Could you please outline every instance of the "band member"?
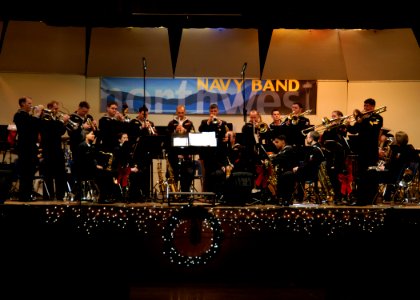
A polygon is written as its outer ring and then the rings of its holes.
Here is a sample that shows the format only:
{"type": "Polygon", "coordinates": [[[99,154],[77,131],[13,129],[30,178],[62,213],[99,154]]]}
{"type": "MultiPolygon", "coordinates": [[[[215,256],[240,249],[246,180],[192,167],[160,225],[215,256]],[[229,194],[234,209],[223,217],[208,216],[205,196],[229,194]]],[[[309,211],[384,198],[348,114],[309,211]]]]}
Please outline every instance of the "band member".
{"type": "Polygon", "coordinates": [[[66,125],[69,119],[69,115],[61,113],[59,110],[59,101],[52,101],[46,105],[49,112],[46,114],[44,109],[44,117],[41,117],[42,122],[41,131],[41,142],[42,156],[41,173],[43,174],[48,193],[43,193],[43,199],[52,199],[63,200],[66,189],[67,176],[65,166],[64,150],[62,144],[62,137],[66,131],[66,125]]]}
{"type": "Polygon", "coordinates": [[[117,145],[118,137],[118,133],[123,131],[123,122],[124,118],[122,114],[118,112],[118,105],[116,101],[111,101],[107,103],[106,114],[99,119],[99,138],[97,142],[99,145],[101,151],[106,152],[111,152],[117,145]]]}
{"type": "Polygon", "coordinates": [[[120,192],[123,199],[128,199],[129,195],[128,194],[129,190],[130,177],[139,171],[136,164],[132,165],[132,157],[131,148],[129,142],[129,138],[127,133],[118,133],[118,144],[113,152],[114,157],[113,162],[113,169],[116,170],[116,180],[120,188],[120,192]]]}
{"type": "MultiPolygon", "coordinates": [[[[177,149],[173,146],[168,152],[168,159],[174,173],[173,175],[175,180],[180,183],[181,192],[189,192],[194,178],[194,164],[192,159],[192,155],[188,153],[185,149],[177,149]]],[[[176,117],[168,123],[167,129],[168,135],[184,135],[195,131],[194,127],[193,122],[186,117],[185,105],[178,105],[176,109],[176,117]]]]}
{"type": "Polygon", "coordinates": [[[89,114],[90,106],[87,101],[81,101],[78,106],[75,112],[70,115],[69,121],[66,127],[69,138],[69,142],[70,150],[72,157],[71,173],[72,177],[73,184],[77,181],[78,177],[78,169],[76,166],[80,164],[77,163],[78,157],[78,148],[80,144],[85,140],[85,136],[87,132],[92,131],[96,131],[97,127],[97,124],[92,115],[89,114]]]}
{"type": "Polygon", "coordinates": [[[32,107],[32,98],[28,97],[21,97],[18,101],[20,107],[13,117],[13,121],[17,129],[17,144],[16,148],[18,157],[19,192],[19,201],[31,201],[32,199],[33,182],[36,170],[39,164],[38,152],[39,132],[40,134],[41,123],[40,116],[43,110],[43,106],[32,107]]]}
{"type": "Polygon", "coordinates": [[[216,188],[216,183],[212,181],[212,178],[218,175],[215,173],[220,173],[221,167],[226,165],[223,159],[221,162],[221,158],[227,157],[224,155],[226,147],[226,142],[224,142],[225,136],[228,129],[226,121],[222,120],[218,117],[219,110],[217,104],[211,104],[209,108],[209,117],[201,121],[199,128],[199,132],[215,132],[216,137],[217,141],[217,148],[209,147],[205,149],[201,150],[200,157],[204,163],[204,171],[205,176],[204,183],[204,190],[210,192],[214,192],[216,188]]]}
{"type": "Polygon", "coordinates": [[[289,144],[296,148],[296,150],[302,161],[304,154],[302,150],[305,144],[305,137],[302,133],[302,129],[303,130],[310,127],[310,120],[304,116],[307,113],[311,111],[304,111],[304,108],[302,104],[298,102],[294,102],[291,107],[292,113],[288,115],[282,123],[283,129],[283,134],[285,134],[289,144]]]}
{"type": "Polygon", "coordinates": [[[78,145],[77,149],[76,154],[78,158],[75,162],[75,167],[78,171],[78,180],[76,183],[75,195],[75,199],[84,201],[87,200],[93,201],[99,199],[93,199],[94,196],[98,196],[99,192],[96,184],[98,177],[98,172],[104,168],[100,165],[97,160],[98,152],[95,143],[96,136],[95,135],[95,131],[91,130],[92,131],[87,131],[84,135],[84,140],[78,145]]]}
{"type": "MultiPolygon", "coordinates": [[[[301,163],[300,161],[298,166],[293,167],[293,171],[296,175],[297,185],[297,193],[298,201],[301,202],[303,201],[304,193],[304,186],[306,181],[312,181],[317,182],[319,169],[321,162],[325,160],[325,157],[323,151],[319,142],[320,133],[316,131],[310,131],[306,136],[305,140],[304,155],[304,159],[301,163]]],[[[317,188],[317,186],[314,187],[317,188]]]]}
{"type": "Polygon", "coordinates": [[[272,159],[272,163],[274,167],[276,179],[276,193],[278,201],[280,205],[289,206],[292,202],[292,197],[295,187],[295,176],[293,171],[293,167],[297,166],[298,162],[294,148],[290,145],[287,144],[286,135],[280,135],[274,138],[273,143],[277,150],[272,159]]]}
{"type": "MultiPolygon", "coordinates": [[[[280,110],[279,108],[273,108],[271,112],[272,122],[268,125],[269,127],[269,141],[273,142],[276,137],[280,136],[281,135],[285,135],[284,129],[286,128],[282,125],[282,119],[281,115],[280,110]]],[[[276,152],[276,148],[274,144],[274,143],[270,145],[270,142],[266,150],[269,152],[276,152]]]]}
{"type": "Polygon", "coordinates": [[[369,166],[376,166],[379,160],[378,145],[379,134],[381,129],[383,126],[383,117],[375,111],[376,100],[369,98],[364,101],[364,111],[362,112],[355,110],[353,114],[355,123],[353,125],[347,124],[347,131],[352,134],[357,134],[354,152],[358,155],[356,181],[357,190],[354,195],[353,204],[356,205],[365,205],[372,202],[378,188],[378,184],[375,180],[371,180],[372,176],[369,171],[369,166]]]}
{"type": "Polygon", "coordinates": [[[395,190],[395,186],[403,184],[412,181],[416,172],[418,172],[419,158],[416,150],[412,144],[408,144],[409,138],[406,132],[402,131],[395,132],[395,139],[393,143],[389,145],[390,149],[388,155],[389,157],[385,160],[385,164],[380,166],[380,170],[385,172],[379,172],[380,182],[388,184],[384,194],[384,201],[389,201],[392,195],[395,190]]]}
{"type": "Polygon", "coordinates": [[[132,157],[133,163],[138,166],[138,172],[130,176],[130,200],[132,203],[141,199],[145,200],[146,197],[150,197],[152,156],[147,146],[147,140],[143,137],[150,136],[157,136],[157,131],[153,122],[148,118],[149,114],[148,108],[144,105],[139,110],[137,117],[131,120],[129,124],[129,141],[127,142],[134,141],[131,145],[132,157]]]}
{"type": "Polygon", "coordinates": [[[334,204],[344,204],[347,200],[351,187],[353,176],[352,164],[347,159],[348,155],[350,155],[351,151],[347,138],[347,129],[343,122],[343,112],[336,110],[334,110],[331,115],[331,120],[328,121],[327,128],[322,134],[321,139],[321,144],[325,151],[327,163],[326,167],[334,192],[334,204]]]}
{"type": "Polygon", "coordinates": [[[142,106],[139,110],[138,114],[135,119],[130,120],[129,129],[129,133],[131,137],[135,139],[135,142],[138,138],[143,136],[158,135],[155,125],[153,121],[149,120],[149,111],[147,107],[146,106],[142,106]]]}
{"type": "Polygon", "coordinates": [[[255,168],[252,172],[254,175],[256,171],[255,166],[259,160],[260,146],[259,118],[259,114],[257,110],[253,109],[249,113],[249,121],[243,125],[242,130],[242,140],[241,144],[245,147],[245,151],[244,155],[247,157],[249,165],[248,169],[255,168]]]}

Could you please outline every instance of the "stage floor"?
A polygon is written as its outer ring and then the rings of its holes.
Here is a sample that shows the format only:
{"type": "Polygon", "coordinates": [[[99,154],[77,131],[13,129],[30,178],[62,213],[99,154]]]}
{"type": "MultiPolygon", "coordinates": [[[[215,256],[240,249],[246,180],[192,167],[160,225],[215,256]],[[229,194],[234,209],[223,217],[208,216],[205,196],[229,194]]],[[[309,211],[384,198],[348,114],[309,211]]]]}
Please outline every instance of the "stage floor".
{"type": "Polygon", "coordinates": [[[391,205],[347,206],[300,204],[288,206],[254,204],[241,206],[213,204],[203,200],[184,203],[151,202],[102,204],[87,202],[61,201],[44,201],[22,202],[8,200],[0,205],[0,236],[2,243],[0,254],[3,258],[2,271],[7,277],[1,282],[0,297],[8,300],[6,292],[25,293],[26,298],[38,296],[44,299],[155,299],[186,295],[190,299],[221,299],[225,296],[237,295],[237,299],[250,299],[249,294],[262,299],[384,299],[390,295],[396,299],[412,299],[417,293],[417,276],[408,275],[420,269],[417,241],[420,230],[420,205],[391,205]]]}

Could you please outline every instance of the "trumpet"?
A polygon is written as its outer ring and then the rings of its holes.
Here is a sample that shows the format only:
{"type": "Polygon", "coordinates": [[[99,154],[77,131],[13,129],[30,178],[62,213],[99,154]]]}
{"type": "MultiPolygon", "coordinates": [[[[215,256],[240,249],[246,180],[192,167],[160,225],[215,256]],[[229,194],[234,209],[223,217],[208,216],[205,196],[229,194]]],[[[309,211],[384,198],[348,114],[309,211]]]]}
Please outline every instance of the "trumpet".
{"type": "Polygon", "coordinates": [[[96,126],[91,118],[86,118],[86,122],[90,127],[92,131],[97,131],[97,127],[96,126]]]}
{"type": "Polygon", "coordinates": [[[150,135],[156,135],[156,131],[153,127],[152,125],[148,119],[145,119],[145,124],[148,129],[150,135]]]}
{"type": "Polygon", "coordinates": [[[292,125],[297,125],[300,117],[310,113],[313,111],[311,110],[307,110],[298,115],[293,115],[295,114],[291,113],[285,117],[284,121],[282,121],[281,125],[285,125],[287,121],[289,121],[290,120],[292,125]]]}

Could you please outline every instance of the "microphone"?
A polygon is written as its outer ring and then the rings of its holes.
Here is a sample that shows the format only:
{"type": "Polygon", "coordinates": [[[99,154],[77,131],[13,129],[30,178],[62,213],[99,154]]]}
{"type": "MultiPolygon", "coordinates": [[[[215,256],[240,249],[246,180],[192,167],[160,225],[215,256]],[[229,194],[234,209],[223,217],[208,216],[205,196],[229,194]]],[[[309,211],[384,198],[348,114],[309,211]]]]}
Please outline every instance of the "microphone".
{"type": "Polygon", "coordinates": [[[143,59],[143,69],[146,70],[147,68],[146,62],[146,58],[144,56],[143,59]]]}
{"type": "Polygon", "coordinates": [[[241,75],[243,75],[247,67],[247,63],[246,61],[243,65],[241,73],[241,75]]]}

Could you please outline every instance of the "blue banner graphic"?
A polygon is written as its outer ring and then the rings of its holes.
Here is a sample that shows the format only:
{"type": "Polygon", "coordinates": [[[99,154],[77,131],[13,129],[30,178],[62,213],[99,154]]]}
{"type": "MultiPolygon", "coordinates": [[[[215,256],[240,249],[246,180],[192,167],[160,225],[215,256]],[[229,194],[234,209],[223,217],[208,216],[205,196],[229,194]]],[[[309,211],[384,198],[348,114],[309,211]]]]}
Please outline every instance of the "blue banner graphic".
{"type": "Polygon", "coordinates": [[[242,115],[244,102],[246,110],[256,109],[262,114],[271,114],[272,108],[279,108],[282,114],[287,114],[291,112],[291,106],[295,101],[303,104],[305,110],[312,109],[312,114],[316,114],[317,84],[316,80],[266,80],[248,79],[243,82],[241,79],[213,78],[181,78],[177,79],[165,78],[150,78],[145,80],[141,78],[125,78],[103,77],[100,84],[101,94],[101,111],[106,112],[106,104],[110,101],[116,101],[120,107],[124,104],[128,105],[130,113],[135,113],[145,104],[148,108],[150,113],[167,114],[173,114],[179,104],[185,105],[188,114],[207,114],[212,103],[218,104],[220,114],[237,115],[242,115]]]}

